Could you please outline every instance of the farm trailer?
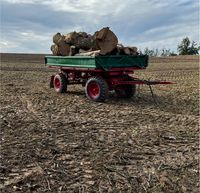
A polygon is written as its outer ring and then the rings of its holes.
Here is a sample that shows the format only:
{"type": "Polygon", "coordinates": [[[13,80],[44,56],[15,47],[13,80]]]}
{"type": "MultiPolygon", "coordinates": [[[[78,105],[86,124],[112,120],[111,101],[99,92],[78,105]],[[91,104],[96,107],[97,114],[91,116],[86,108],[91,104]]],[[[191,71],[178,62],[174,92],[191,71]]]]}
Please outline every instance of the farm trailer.
{"type": "Polygon", "coordinates": [[[54,88],[57,93],[63,93],[67,91],[67,86],[70,85],[81,84],[85,89],[85,93],[88,99],[93,101],[100,102],[104,101],[108,96],[109,91],[115,91],[116,95],[121,98],[130,98],[135,95],[136,91],[136,85],[146,84],[150,87],[152,95],[153,96],[151,85],[162,84],[172,84],[168,81],[158,81],[142,80],[131,76],[135,70],[141,70],[145,69],[148,65],[148,55],[142,55],[135,56],[123,55],[115,56],[109,55],[111,56],[94,56],[96,57],[88,56],[45,56],[45,63],[49,68],[58,70],[58,73],[51,76],[50,81],[50,88],[54,88]]]}

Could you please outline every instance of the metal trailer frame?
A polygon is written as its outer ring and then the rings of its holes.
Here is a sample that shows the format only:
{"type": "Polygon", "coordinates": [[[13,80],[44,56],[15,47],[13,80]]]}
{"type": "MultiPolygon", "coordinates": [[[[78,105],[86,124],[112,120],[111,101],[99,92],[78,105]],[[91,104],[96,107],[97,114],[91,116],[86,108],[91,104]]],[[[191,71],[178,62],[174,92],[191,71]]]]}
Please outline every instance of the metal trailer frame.
{"type": "MultiPolygon", "coordinates": [[[[49,65],[49,69],[57,69],[58,73],[51,76],[50,81],[50,87],[55,89],[56,92],[61,93],[66,92],[67,88],[67,85],[81,84],[85,89],[86,97],[93,101],[100,102],[104,101],[108,96],[108,92],[114,90],[119,98],[130,98],[135,95],[136,89],[136,85],[148,85],[155,103],[155,99],[151,85],[164,84],[174,84],[170,81],[152,80],[145,80],[137,78],[133,76],[135,70],[143,70],[146,68],[134,67],[129,67],[111,68],[108,70],[97,68],[90,68],[70,67],[54,65],[49,65]]],[[[45,62],[46,64],[46,59],[45,62]]]]}

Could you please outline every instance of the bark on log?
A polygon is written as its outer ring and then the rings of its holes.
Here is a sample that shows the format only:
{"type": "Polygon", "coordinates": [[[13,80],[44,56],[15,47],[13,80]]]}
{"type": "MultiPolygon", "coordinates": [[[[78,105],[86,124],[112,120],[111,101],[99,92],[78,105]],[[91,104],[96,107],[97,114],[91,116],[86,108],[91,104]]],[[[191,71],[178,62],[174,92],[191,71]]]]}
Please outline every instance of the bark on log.
{"type": "MultiPolygon", "coordinates": [[[[116,48],[116,55],[123,55],[124,53],[124,46],[122,44],[118,44],[116,48]]],[[[114,53],[114,55],[115,55],[115,54],[114,53]]]]}
{"type": "Polygon", "coordinates": [[[85,38],[79,36],[76,40],[74,44],[75,46],[81,49],[85,49],[85,50],[89,49],[93,47],[94,42],[93,38],[89,37],[85,38]]]}
{"type": "Polygon", "coordinates": [[[78,36],[77,32],[73,31],[75,32],[71,32],[65,35],[64,38],[65,42],[69,44],[74,45],[75,41],[76,40],[78,36]]]}
{"type": "Polygon", "coordinates": [[[138,51],[137,47],[129,47],[131,54],[132,55],[138,55],[138,51]]]}
{"type": "Polygon", "coordinates": [[[63,37],[62,36],[59,32],[57,33],[53,36],[53,42],[56,44],[58,44],[59,40],[63,37]]]}
{"type": "Polygon", "coordinates": [[[124,47],[123,50],[125,55],[131,55],[131,52],[129,47],[124,47]]]}
{"type": "Polygon", "coordinates": [[[81,37],[86,38],[92,35],[85,33],[87,32],[78,32],[78,35],[81,37]]]}
{"type": "Polygon", "coordinates": [[[59,49],[57,45],[55,44],[51,46],[51,50],[53,54],[53,55],[58,56],[60,55],[59,49]]]}
{"type": "Polygon", "coordinates": [[[91,35],[84,32],[78,32],[80,33],[75,32],[71,32],[71,33],[66,34],[64,40],[71,45],[73,45],[80,49],[88,49],[92,48],[94,43],[94,39],[91,35]]]}
{"type": "Polygon", "coordinates": [[[59,49],[60,55],[65,56],[69,56],[70,52],[70,45],[65,42],[64,39],[65,38],[63,38],[59,40],[58,44],[57,44],[59,49]]]}

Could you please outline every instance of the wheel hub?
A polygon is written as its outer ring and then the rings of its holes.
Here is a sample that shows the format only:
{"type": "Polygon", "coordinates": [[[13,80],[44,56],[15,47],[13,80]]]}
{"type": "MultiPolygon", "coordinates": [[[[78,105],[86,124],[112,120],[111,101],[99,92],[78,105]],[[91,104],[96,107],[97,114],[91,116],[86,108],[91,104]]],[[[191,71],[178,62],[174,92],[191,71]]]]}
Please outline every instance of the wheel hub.
{"type": "Polygon", "coordinates": [[[55,78],[54,82],[55,80],[54,84],[56,85],[54,85],[56,89],[59,89],[61,86],[60,80],[57,78],[55,78]]]}
{"type": "Polygon", "coordinates": [[[90,97],[94,98],[98,96],[100,92],[100,88],[98,84],[96,83],[90,83],[88,86],[88,92],[90,96],[90,97]]]}

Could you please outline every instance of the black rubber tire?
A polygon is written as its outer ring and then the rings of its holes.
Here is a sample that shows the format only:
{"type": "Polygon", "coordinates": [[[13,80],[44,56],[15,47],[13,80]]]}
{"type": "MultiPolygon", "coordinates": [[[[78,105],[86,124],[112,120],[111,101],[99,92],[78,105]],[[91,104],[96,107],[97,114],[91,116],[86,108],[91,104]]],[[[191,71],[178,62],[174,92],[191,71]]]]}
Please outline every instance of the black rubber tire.
{"type": "Polygon", "coordinates": [[[87,98],[93,101],[98,102],[104,102],[108,96],[108,91],[109,91],[107,82],[102,78],[100,77],[92,77],[91,78],[90,77],[86,83],[85,90],[85,91],[87,98]],[[91,95],[88,89],[89,89],[90,84],[97,84],[99,87],[99,94],[97,96],[93,97],[91,95]]]}
{"type": "Polygon", "coordinates": [[[54,79],[55,75],[52,75],[49,82],[49,86],[50,88],[54,88],[54,79]]]}
{"type": "Polygon", "coordinates": [[[67,92],[67,79],[65,75],[61,73],[57,74],[54,76],[54,81],[53,82],[55,91],[58,93],[63,93],[67,92]],[[58,86],[60,87],[56,86],[56,81],[59,81],[60,82],[60,86],[58,86]]]}
{"type": "Polygon", "coordinates": [[[126,84],[128,85],[119,85],[115,88],[115,92],[118,98],[132,98],[136,93],[136,85],[130,85],[126,84]]]}

